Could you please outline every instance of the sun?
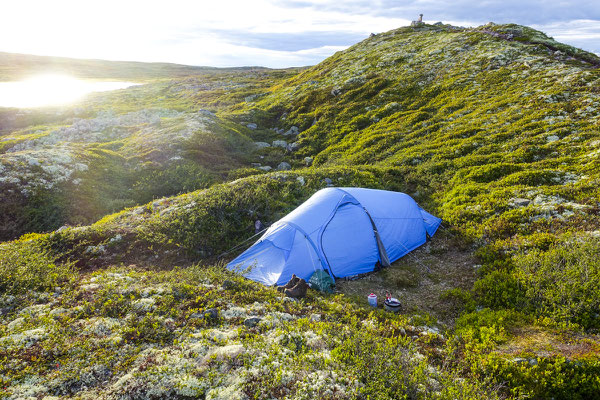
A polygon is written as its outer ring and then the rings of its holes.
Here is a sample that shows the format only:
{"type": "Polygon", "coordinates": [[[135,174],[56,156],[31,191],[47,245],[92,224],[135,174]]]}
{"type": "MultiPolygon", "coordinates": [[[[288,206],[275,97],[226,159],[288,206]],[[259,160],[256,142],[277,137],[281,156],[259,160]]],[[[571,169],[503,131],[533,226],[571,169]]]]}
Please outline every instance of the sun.
{"type": "Polygon", "coordinates": [[[45,74],[31,77],[23,81],[2,83],[2,89],[0,92],[0,106],[9,107],[18,107],[23,108],[65,104],[73,102],[79,99],[86,93],[85,82],[65,75],[53,74],[45,74]]]}
{"type": "Polygon", "coordinates": [[[102,91],[113,90],[135,85],[134,83],[128,82],[100,82],[80,80],[67,75],[55,74],[43,74],[34,76],[18,82],[4,82],[0,83],[0,107],[6,107],[29,108],[70,104],[79,100],[89,93],[102,91]]]}

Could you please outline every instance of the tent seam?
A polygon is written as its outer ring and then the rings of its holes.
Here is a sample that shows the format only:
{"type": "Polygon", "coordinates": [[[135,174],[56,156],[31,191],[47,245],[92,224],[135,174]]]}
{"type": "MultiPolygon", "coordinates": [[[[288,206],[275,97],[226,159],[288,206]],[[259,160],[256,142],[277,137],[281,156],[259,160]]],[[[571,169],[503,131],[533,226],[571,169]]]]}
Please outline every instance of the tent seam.
{"type": "MultiPolygon", "coordinates": [[[[323,265],[323,261],[320,256],[319,252],[317,248],[312,240],[301,227],[294,223],[287,221],[283,221],[282,223],[286,224],[294,228],[302,233],[305,237],[311,244],[316,253],[317,256],[319,256],[319,262],[320,260],[322,266],[325,267],[325,265],[323,265]]],[[[327,268],[329,271],[329,266],[327,263],[327,268]]]]}

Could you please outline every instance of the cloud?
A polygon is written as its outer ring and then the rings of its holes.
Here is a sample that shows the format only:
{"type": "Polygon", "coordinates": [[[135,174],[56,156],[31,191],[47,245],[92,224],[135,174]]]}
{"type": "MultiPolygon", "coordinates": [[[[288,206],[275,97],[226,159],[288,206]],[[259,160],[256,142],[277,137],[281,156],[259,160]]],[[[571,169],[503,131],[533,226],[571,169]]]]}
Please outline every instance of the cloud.
{"type": "Polygon", "coordinates": [[[410,1],[384,0],[365,1],[361,0],[349,0],[345,1],[331,0],[314,0],[285,2],[290,9],[301,8],[316,9],[347,14],[353,14],[381,16],[410,19],[416,19],[421,12],[428,21],[480,21],[484,23],[491,21],[498,23],[538,24],[564,20],[572,20],[588,18],[600,19],[600,2],[595,0],[563,1],[533,0],[488,0],[484,1],[466,0],[455,0],[451,2],[444,0],[414,0],[410,1]]]}
{"type": "Polygon", "coordinates": [[[600,20],[582,19],[584,20],[564,21],[556,22],[548,24],[532,26],[535,28],[544,31],[558,41],[568,43],[574,46],[600,55],[600,20]]]}
{"type": "Polygon", "coordinates": [[[562,41],[597,52],[600,32],[600,1],[551,2],[539,0],[474,1],[410,0],[406,1],[378,0],[298,0],[286,1],[264,0],[243,1],[225,0],[214,1],[172,0],[168,2],[156,0],[53,0],[20,0],[3,5],[3,18],[0,27],[0,51],[120,60],[161,61],[201,65],[226,66],[259,65],[279,67],[315,64],[328,56],[365,38],[372,32],[380,32],[407,25],[422,12],[427,23],[439,21],[464,26],[475,26],[492,21],[500,23],[513,22],[534,26],[562,41]]]}
{"type": "Polygon", "coordinates": [[[300,34],[296,33],[290,33],[242,32],[234,30],[215,30],[214,33],[223,40],[245,46],[270,50],[281,51],[289,51],[293,52],[329,46],[338,47],[346,47],[364,39],[366,35],[362,33],[342,33],[335,31],[316,31],[304,32],[300,34]]]}

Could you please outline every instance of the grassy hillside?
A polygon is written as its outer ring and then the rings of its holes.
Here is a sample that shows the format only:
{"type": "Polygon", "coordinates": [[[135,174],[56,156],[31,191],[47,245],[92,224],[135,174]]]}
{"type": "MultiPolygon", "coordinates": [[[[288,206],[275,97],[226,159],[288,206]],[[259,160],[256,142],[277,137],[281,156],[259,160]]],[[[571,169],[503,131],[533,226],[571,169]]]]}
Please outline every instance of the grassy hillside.
{"type": "MultiPolygon", "coordinates": [[[[233,171],[250,167],[251,158],[257,149],[252,138],[271,141],[275,133],[257,132],[228,118],[219,117],[219,112],[294,72],[239,69],[235,71],[216,70],[208,74],[191,75],[177,80],[157,80],[125,90],[91,95],[81,102],[69,107],[24,110],[6,109],[0,112],[5,129],[0,136],[0,240],[12,239],[26,232],[54,230],[65,224],[88,224],[107,214],[160,197],[196,190],[227,179],[233,171]]],[[[281,159],[281,152],[271,151],[271,158],[281,159]]]]}
{"type": "Polygon", "coordinates": [[[45,111],[6,111],[21,114],[19,123],[3,132],[0,176],[4,186],[2,203],[6,239],[23,232],[50,230],[65,222],[84,225],[114,210],[124,209],[91,225],[26,236],[0,245],[0,342],[0,380],[8,398],[43,395],[112,398],[524,398],[587,399],[600,392],[600,261],[600,59],[521,25],[490,25],[469,29],[440,25],[402,28],[369,38],[311,68],[283,71],[223,71],[158,80],[143,86],[95,96],[52,117],[45,111]],[[444,227],[428,245],[375,275],[355,282],[339,282],[336,296],[311,292],[306,300],[296,301],[222,271],[222,263],[236,254],[224,252],[254,234],[254,220],[273,223],[324,186],[378,187],[409,193],[427,210],[444,219],[444,227]],[[370,292],[391,292],[406,304],[399,316],[367,308],[365,297],[370,292]]]}

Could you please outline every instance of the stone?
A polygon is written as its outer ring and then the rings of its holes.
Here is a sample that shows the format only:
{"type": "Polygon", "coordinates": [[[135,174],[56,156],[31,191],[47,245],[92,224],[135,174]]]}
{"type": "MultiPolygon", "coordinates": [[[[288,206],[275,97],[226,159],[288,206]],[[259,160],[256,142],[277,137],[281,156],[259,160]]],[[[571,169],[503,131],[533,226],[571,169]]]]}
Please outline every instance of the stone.
{"type": "Polygon", "coordinates": [[[517,208],[520,207],[524,207],[528,206],[531,202],[531,200],[523,198],[510,198],[508,202],[510,206],[517,208]]]}
{"type": "Polygon", "coordinates": [[[280,147],[286,149],[287,149],[288,143],[287,141],[283,140],[276,140],[272,142],[273,147],[280,147]]]}
{"type": "Polygon", "coordinates": [[[217,309],[215,308],[211,308],[206,310],[202,313],[203,318],[207,319],[208,320],[214,320],[218,319],[219,315],[219,313],[217,309]]]}
{"type": "Polygon", "coordinates": [[[268,171],[272,170],[272,167],[268,166],[260,166],[262,167],[258,167],[258,169],[268,172],[268,171]]]}
{"type": "Polygon", "coordinates": [[[216,115],[212,112],[208,110],[204,109],[200,109],[199,111],[198,109],[198,114],[208,116],[214,116],[216,115]]]}
{"type": "Polygon", "coordinates": [[[257,124],[253,123],[249,123],[246,125],[249,129],[253,130],[257,129],[257,124]]]}
{"type": "Polygon", "coordinates": [[[304,186],[305,184],[305,180],[303,176],[299,176],[295,179],[302,185],[300,186],[304,186]]]}
{"type": "Polygon", "coordinates": [[[298,150],[300,146],[299,142],[294,142],[290,144],[289,144],[287,148],[290,151],[294,151],[298,150]]]}
{"type": "Polygon", "coordinates": [[[264,142],[254,142],[254,146],[258,149],[267,148],[272,146],[268,143],[264,142]]]}
{"type": "Polygon", "coordinates": [[[296,126],[292,126],[289,130],[284,133],[283,134],[283,135],[288,136],[292,136],[298,135],[299,131],[299,128],[296,126]]]}
{"type": "Polygon", "coordinates": [[[118,234],[117,235],[109,240],[109,244],[113,244],[121,242],[123,239],[122,235],[118,234]]]}
{"type": "Polygon", "coordinates": [[[262,164],[260,163],[251,163],[252,166],[257,168],[262,166],[262,164]]]}
{"type": "Polygon", "coordinates": [[[277,167],[277,170],[289,170],[291,169],[291,165],[289,163],[285,162],[281,162],[277,167]]]}
{"type": "Polygon", "coordinates": [[[329,178],[324,178],[324,183],[328,186],[333,186],[333,181],[329,178]]]}
{"type": "Polygon", "coordinates": [[[551,135],[547,137],[546,136],[546,141],[549,143],[554,142],[559,140],[559,137],[555,135],[551,135]]]}
{"type": "Polygon", "coordinates": [[[257,326],[262,319],[258,317],[248,317],[250,318],[246,318],[243,323],[244,325],[250,328],[257,326]]]}
{"type": "Polygon", "coordinates": [[[342,92],[343,91],[339,88],[336,87],[331,90],[331,93],[334,97],[340,95],[342,92]]]}
{"type": "Polygon", "coordinates": [[[305,157],[304,160],[304,162],[307,166],[311,166],[313,162],[313,158],[311,157],[305,157]]]}

